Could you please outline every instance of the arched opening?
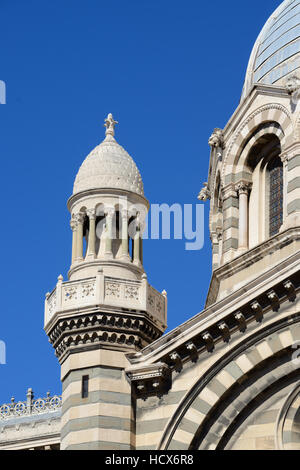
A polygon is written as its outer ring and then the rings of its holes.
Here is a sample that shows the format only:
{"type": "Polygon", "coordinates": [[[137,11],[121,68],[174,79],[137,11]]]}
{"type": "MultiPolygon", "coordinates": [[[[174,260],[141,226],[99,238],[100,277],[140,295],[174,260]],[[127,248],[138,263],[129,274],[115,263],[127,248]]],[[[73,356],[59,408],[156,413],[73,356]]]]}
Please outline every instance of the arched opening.
{"type": "Polygon", "coordinates": [[[281,152],[281,147],[279,139],[275,134],[267,134],[260,137],[249,152],[246,164],[252,175],[252,189],[249,198],[249,249],[261,243],[268,238],[277,234],[283,222],[283,168],[281,160],[279,156],[281,152]]]}
{"type": "Polygon", "coordinates": [[[136,232],[136,216],[131,216],[129,219],[129,238],[128,242],[129,248],[129,255],[131,260],[133,261],[134,257],[134,240],[136,232]]]}
{"type": "Polygon", "coordinates": [[[101,251],[104,255],[105,247],[104,245],[105,231],[106,218],[105,213],[104,206],[105,205],[101,204],[96,207],[96,232],[95,251],[98,257],[100,257],[101,251]]]}
{"type": "Polygon", "coordinates": [[[112,221],[113,227],[113,238],[112,247],[113,257],[116,258],[121,256],[122,233],[122,229],[121,225],[122,223],[122,219],[119,208],[117,206],[113,217],[113,223],[112,221]]]}
{"type": "Polygon", "coordinates": [[[83,226],[83,258],[84,260],[86,256],[88,251],[88,247],[89,231],[89,219],[87,215],[85,213],[84,217],[83,226]]]}

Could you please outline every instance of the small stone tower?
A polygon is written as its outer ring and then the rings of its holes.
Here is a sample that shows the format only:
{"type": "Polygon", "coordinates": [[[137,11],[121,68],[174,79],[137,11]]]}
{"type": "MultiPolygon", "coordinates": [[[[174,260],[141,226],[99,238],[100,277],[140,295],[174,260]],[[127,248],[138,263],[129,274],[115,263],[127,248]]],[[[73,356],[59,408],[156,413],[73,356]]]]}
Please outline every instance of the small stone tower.
{"type": "Polygon", "coordinates": [[[105,121],[106,137],[87,157],[80,168],[75,181],[73,195],[68,201],[73,235],[72,248],[72,262],[66,283],[60,275],[55,289],[46,295],[45,310],[45,330],[60,362],[63,391],[62,398],[61,449],[135,449],[135,436],[134,421],[135,405],[125,373],[128,363],[126,354],[136,352],[160,337],[166,328],[167,301],[165,291],[162,295],[149,285],[143,267],[142,235],[144,222],[150,205],[144,196],[142,179],[133,159],[116,141],[114,137],[116,123],[110,113],[105,121]]]}

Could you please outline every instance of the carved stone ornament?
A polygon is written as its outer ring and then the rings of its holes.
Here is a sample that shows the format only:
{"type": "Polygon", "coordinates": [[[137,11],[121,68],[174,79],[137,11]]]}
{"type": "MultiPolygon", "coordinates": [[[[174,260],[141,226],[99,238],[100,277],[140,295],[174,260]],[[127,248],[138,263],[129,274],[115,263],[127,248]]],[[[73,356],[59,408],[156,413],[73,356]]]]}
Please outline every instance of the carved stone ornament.
{"type": "Polygon", "coordinates": [[[225,148],[224,133],[222,129],[216,128],[209,139],[208,144],[209,142],[210,147],[215,148],[220,148],[224,149],[225,148]]]}
{"type": "Polygon", "coordinates": [[[105,120],[104,128],[105,126],[106,128],[106,135],[110,135],[114,136],[115,134],[115,127],[118,122],[113,119],[113,114],[112,116],[111,112],[105,120]]]}
{"type": "Polygon", "coordinates": [[[141,398],[145,400],[151,396],[157,396],[162,397],[163,395],[168,393],[171,387],[171,371],[167,365],[162,363],[157,363],[152,365],[144,366],[134,371],[125,371],[134,388],[137,398],[141,398]]]}
{"type": "Polygon", "coordinates": [[[300,80],[297,74],[293,74],[286,79],[285,86],[286,89],[289,94],[292,95],[300,89],[300,80]]]}
{"type": "Polygon", "coordinates": [[[208,183],[204,183],[204,186],[200,192],[198,198],[200,201],[204,201],[204,202],[211,199],[211,195],[210,191],[208,187],[208,183]]]}
{"type": "Polygon", "coordinates": [[[87,215],[90,221],[91,220],[95,220],[96,218],[96,213],[95,209],[88,209],[87,211],[87,215]]]}
{"type": "Polygon", "coordinates": [[[247,195],[251,189],[252,185],[252,183],[246,182],[241,182],[236,185],[236,191],[237,191],[239,195],[244,194],[246,194],[247,195]]]}

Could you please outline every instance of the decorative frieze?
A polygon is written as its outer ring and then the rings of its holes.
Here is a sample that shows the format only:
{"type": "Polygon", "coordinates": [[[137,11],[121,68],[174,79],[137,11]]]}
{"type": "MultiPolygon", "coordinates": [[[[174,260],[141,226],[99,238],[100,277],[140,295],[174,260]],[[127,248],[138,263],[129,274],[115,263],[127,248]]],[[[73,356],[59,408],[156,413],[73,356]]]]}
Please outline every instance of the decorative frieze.
{"type": "Polygon", "coordinates": [[[121,284],[116,282],[106,282],[105,285],[105,296],[109,298],[110,297],[112,297],[116,299],[119,299],[121,294],[121,284]]]}
{"type": "Polygon", "coordinates": [[[125,285],[124,291],[124,295],[125,299],[130,299],[138,301],[139,299],[140,294],[139,287],[137,286],[129,285],[125,285]]]}
{"type": "Polygon", "coordinates": [[[160,293],[154,289],[148,284],[147,279],[143,279],[140,281],[133,281],[107,277],[103,276],[102,270],[96,277],[79,281],[67,282],[63,283],[63,279],[59,278],[56,288],[52,293],[46,295],[45,308],[45,324],[49,323],[56,313],[61,312],[68,311],[73,308],[83,308],[88,306],[99,305],[117,307],[122,307],[147,312],[154,321],[164,329],[166,326],[166,315],[167,297],[166,293],[160,293]]]}

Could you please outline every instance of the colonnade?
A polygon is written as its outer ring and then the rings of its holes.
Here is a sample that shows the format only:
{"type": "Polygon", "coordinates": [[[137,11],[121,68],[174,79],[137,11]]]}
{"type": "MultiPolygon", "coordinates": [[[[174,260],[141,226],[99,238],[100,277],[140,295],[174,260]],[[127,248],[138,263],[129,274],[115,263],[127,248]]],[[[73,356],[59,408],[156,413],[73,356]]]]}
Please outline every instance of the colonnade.
{"type": "MultiPolygon", "coordinates": [[[[72,265],[84,260],[100,259],[99,253],[96,253],[97,228],[96,225],[96,210],[88,210],[85,212],[80,212],[72,217],[70,224],[73,233],[72,242],[72,265]],[[84,253],[84,247],[83,243],[84,235],[84,226],[87,216],[89,225],[86,255],[84,253]]],[[[130,239],[129,232],[129,221],[133,216],[127,211],[123,210],[119,212],[121,223],[121,232],[118,238],[121,242],[121,252],[118,258],[125,261],[132,261],[137,265],[142,265],[142,233],[139,218],[137,214],[134,215],[135,233],[133,239],[132,260],[129,253],[129,243],[130,239]]],[[[99,242],[105,244],[104,259],[110,259],[114,258],[113,249],[113,242],[116,238],[114,227],[115,222],[114,218],[117,213],[114,209],[109,209],[104,213],[105,220],[104,233],[99,242]]]]}

